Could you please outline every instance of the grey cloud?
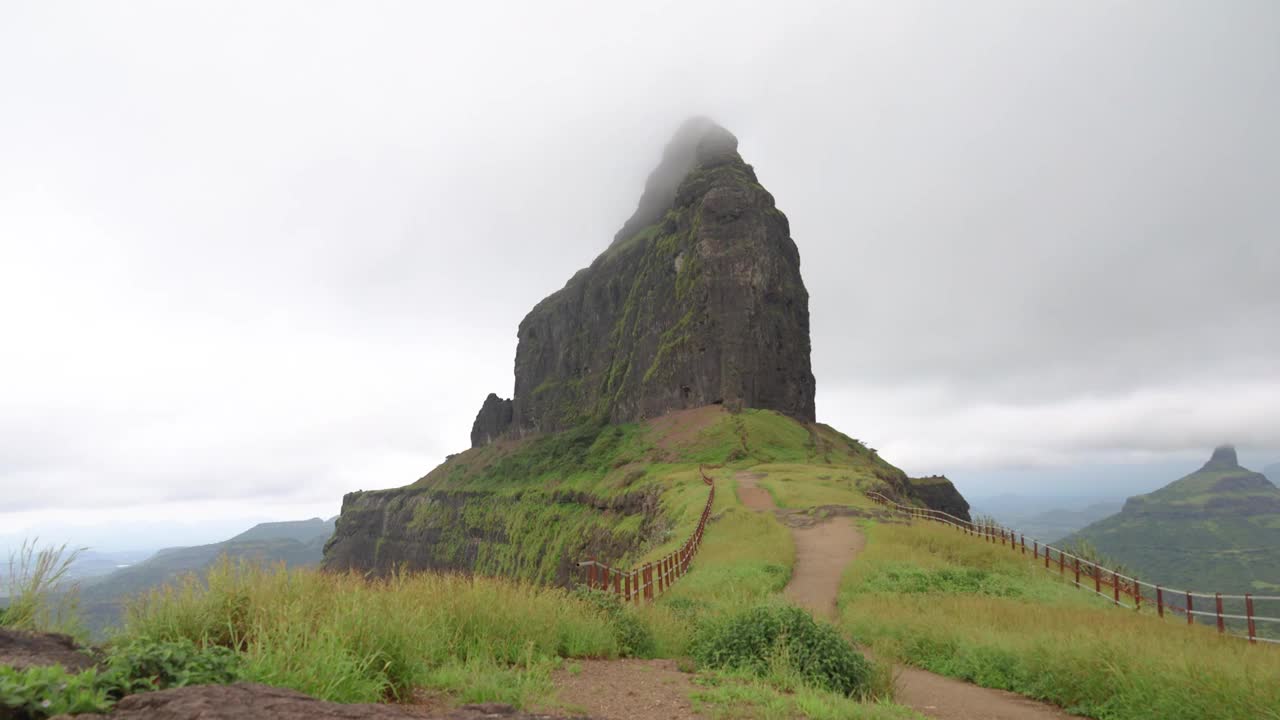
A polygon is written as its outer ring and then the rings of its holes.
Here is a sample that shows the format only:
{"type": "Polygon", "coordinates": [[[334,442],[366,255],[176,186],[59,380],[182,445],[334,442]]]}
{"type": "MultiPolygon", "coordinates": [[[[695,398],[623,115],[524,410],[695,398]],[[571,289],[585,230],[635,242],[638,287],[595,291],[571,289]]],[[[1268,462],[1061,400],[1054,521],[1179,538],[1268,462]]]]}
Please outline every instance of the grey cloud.
{"type": "Polygon", "coordinates": [[[316,6],[303,2],[192,7],[29,4],[9,11],[0,33],[0,157],[0,331],[9,341],[0,357],[0,511],[210,498],[338,498],[347,490],[407,483],[465,444],[469,423],[486,392],[509,392],[516,325],[527,310],[600,252],[630,212],[667,136],[688,114],[709,114],[740,136],[741,149],[791,220],[812,302],[819,415],[913,471],[1075,465],[1124,459],[1160,461],[1232,438],[1261,452],[1280,447],[1276,398],[1280,305],[1280,132],[1280,10],[1269,1],[1222,4],[942,3],[651,3],[621,11],[607,4],[567,2],[496,7],[396,4],[316,6]]]}

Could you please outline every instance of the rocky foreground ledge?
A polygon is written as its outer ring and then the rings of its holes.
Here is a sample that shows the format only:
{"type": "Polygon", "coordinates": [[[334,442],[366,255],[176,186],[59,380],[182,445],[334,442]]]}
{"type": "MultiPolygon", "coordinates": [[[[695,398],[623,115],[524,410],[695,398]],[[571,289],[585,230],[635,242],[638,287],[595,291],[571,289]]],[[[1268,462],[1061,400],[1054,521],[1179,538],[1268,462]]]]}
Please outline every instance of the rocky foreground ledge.
{"type": "MultiPolygon", "coordinates": [[[[232,685],[202,685],[136,694],[123,698],[109,714],[61,715],[56,720],[252,720],[398,720],[404,718],[419,720],[481,720],[491,718],[506,720],[562,720],[557,716],[521,712],[506,704],[477,704],[445,709],[419,705],[379,704],[345,704],[322,701],[292,690],[251,683],[239,683],[232,685]]],[[[59,665],[73,671],[86,670],[96,665],[92,649],[80,648],[70,636],[0,628],[0,664],[20,669],[31,667],[59,665]]],[[[0,707],[0,718],[9,718],[4,707],[0,707]]]]}
{"type": "Polygon", "coordinates": [[[419,706],[383,704],[344,704],[321,701],[292,690],[248,683],[222,686],[194,686],[133,695],[122,699],[110,715],[60,716],[54,720],[181,720],[353,720],[398,720],[411,718],[415,720],[482,720],[491,718],[505,720],[559,720],[557,716],[522,713],[507,705],[490,704],[468,705],[444,711],[436,711],[419,706]]]}

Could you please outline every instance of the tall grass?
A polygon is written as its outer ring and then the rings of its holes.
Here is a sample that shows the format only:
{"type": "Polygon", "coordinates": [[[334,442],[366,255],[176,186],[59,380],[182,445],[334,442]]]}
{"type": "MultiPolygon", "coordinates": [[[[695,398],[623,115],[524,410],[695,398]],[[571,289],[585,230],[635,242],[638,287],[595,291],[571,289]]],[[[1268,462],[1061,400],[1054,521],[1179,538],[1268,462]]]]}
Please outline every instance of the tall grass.
{"type": "Polygon", "coordinates": [[[522,704],[549,689],[549,672],[561,657],[612,657],[619,651],[614,628],[603,612],[561,590],[493,579],[434,574],[398,575],[374,582],[354,574],[327,574],[308,569],[268,568],[223,560],[210,570],[206,583],[192,577],[139,598],[127,607],[126,634],[164,640],[186,638],[201,644],[235,647],[244,653],[247,677],[262,682],[296,689],[320,698],[343,702],[372,702],[390,697],[403,698],[415,687],[450,691],[463,701],[498,701],[522,704]]]}
{"type": "Polygon", "coordinates": [[[1030,560],[944,528],[918,524],[914,526],[870,525],[868,546],[843,579],[840,605],[843,624],[861,641],[870,644],[877,653],[940,673],[1048,701],[1094,718],[1231,719],[1280,718],[1280,651],[1219,636],[1207,628],[1187,627],[1111,606],[1107,601],[1063,583],[1030,560]]]}
{"type": "Polygon", "coordinates": [[[80,636],[84,631],[78,611],[78,593],[69,576],[70,569],[83,549],[69,549],[66,545],[38,548],[38,539],[25,541],[19,549],[10,555],[5,583],[9,605],[0,615],[0,624],[18,629],[57,632],[80,636]]]}

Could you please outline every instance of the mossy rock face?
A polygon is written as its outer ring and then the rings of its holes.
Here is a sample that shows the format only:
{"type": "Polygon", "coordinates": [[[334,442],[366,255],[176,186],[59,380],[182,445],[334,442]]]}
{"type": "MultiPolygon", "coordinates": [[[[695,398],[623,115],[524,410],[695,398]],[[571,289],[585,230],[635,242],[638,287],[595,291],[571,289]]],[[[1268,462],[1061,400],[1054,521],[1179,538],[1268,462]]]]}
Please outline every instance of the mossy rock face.
{"type": "Polygon", "coordinates": [[[656,417],[669,411],[722,403],[728,407],[773,409],[802,420],[813,421],[815,382],[811,371],[808,296],[800,275],[798,251],[790,236],[788,222],[738,153],[734,135],[707,120],[694,120],[680,128],[650,179],[638,209],[608,249],[587,268],[575,274],[564,288],[538,303],[519,325],[513,397],[509,406],[492,394],[486,401],[473,427],[473,448],[495,439],[558,431],[597,419],[620,423],[656,417]]]}

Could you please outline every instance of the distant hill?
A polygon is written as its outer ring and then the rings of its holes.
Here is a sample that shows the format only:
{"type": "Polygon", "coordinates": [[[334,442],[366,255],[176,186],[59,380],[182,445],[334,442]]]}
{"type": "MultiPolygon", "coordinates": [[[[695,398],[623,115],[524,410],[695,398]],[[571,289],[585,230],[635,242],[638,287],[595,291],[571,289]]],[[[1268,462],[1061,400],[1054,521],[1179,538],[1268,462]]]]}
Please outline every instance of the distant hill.
{"type": "Polygon", "coordinates": [[[1262,473],[1264,475],[1274,484],[1280,484],[1280,461],[1269,465],[1263,468],[1262,473]]]}
{"type": "Polygon", "coordinates": [[[233,558],[250,558],[269,563],[284,561],[289,566],[317,565],[322,560],[324,544],[333,533],[335,519],[324,520],[315,518],[303,521],[262,523],[226,541],[199,546],[162,549],[146,560],[87,581],[81,590],[81,603],[88,623],[95,633],[118,622],[123,603],[128,597],[190,573],[206,569],[223,554],[233,558]]]}
{"type": "Polygon", "coordinates": [[[101,551],[89,549],[79,553],[70,568],[70,576],[77,579],[97,577],[109,574],[123,567],[131,565],[146,559],[152,553],[148,551],[101,551]]]}
{"type": "Polygon", "coordinates": [[[1263,475],[1240,466],[1234,447],[1217,447],[1209,461],[1199,470],[1149,494],[1130,497],[1120,512],[1082,529],[1066,541],[1082,538],[1092,542],[1101,553],[1131,566],[1143,579],[1185,589],[1206,591],[1239,592],[1280,590],[1280,490],[1263,475]]]}
{"type": "Polygon", "coordinates": [[[1050,542],[1054,542],[1106,517],[1120,511],[1124,505],[1119,500],[1095,503],[1079,509],[1062,509],[1056,508],[1036,515],[1027,519],[1024,524],[1016,526],[1019,531],[1050,542]]]}

